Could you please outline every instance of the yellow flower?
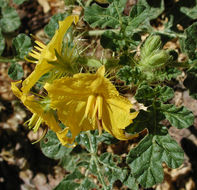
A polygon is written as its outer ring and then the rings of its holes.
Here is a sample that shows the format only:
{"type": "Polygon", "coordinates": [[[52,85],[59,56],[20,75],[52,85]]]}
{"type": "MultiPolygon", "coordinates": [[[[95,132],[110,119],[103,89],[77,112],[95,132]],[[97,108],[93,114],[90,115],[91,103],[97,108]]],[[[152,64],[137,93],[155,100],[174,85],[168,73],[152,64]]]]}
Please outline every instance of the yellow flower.
{"type": "Polygon", "coordinates": [[[31,128],[33,128],[34,132],[36,132],[42,122],[45,122],[50,128],[52,130],[55,132],[57,132],[61,131],[61,129],[55,118],[53,113],[51,109],[49,109],[47,103],[41,103],[44,101],[40,100],[33,95],[27,95],[23,93],[18,89],[17,85],[21,84],[21,81],[16,81],[18,82],[12,82],[11,87],[11,88],[13,92],[23,103],[33,114],[32,118],[27,122],[29,122],[28,126],[31,128]],[[46,106],[44,105],[46,104],[46,106]]]}
{"type": "Polygon", "coordinates": [[[35,59],[33,60],[26,59],[29,61],[37,64],[34,71],[29,75],[29,77],[24,80],[22,84],[22,91],[26,94],[28,93],[34,84],[38,81],[41,76],[48,72],[53,68],[54,68],[54,65],[47,63],[50,61],[54,61],[57,59],[56,56],[55,51],[59,54],[61,54],[62,48],[62,43],[64,36],[66,32],[69,28],[71,26],[72,22],[77,23],[79,18],[77,15],[73,15],[66,17],[65,20],[59,22],[59,28],[60,29],[56,30],[55,34],[51,40],[48,45],[45,45],[39,41],[34,42],[38,45],[34,48],[38,51],[32,50],[28,55],[35,59]]]}
{"type": "Polygon", "coordinates": [[[129,100],[120,95],[113,84],[108,79],[104,77],[105,69],[104,65],[97,70],[96,74],[85,73],[81,73],[73,75],[73,77],[65,77],[56,80],[51,84],[46,85],[45,87],[51,100],[51,107],[57,110],[57,114],[60,121],[66,126],[65,130],[58,134],[59,138],[64,145],[73,143],[76,136],[82,131],[92,130],[99,129],[100,134],[103,129],[108,132],[114,136],[118,139],[122,140],[126,140],[131,139],[138,135],[133,136],[125,134],[124,130],[128,125],[132,123],[132,119],[136,117],[138,113],[137,112],[131,113],[130,112],[132,105],[129,100]],[[71,131],[72,137],[67,136],[68,131],[71,131]]]}

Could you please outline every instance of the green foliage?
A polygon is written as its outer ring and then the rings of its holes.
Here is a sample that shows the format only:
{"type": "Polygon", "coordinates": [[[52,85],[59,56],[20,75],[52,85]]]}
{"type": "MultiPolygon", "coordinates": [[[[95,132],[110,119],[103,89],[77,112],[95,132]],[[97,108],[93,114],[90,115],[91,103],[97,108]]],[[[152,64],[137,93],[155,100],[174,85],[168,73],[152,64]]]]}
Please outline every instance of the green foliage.
{"type": "Polygon", "coordinates": [[[8,74],[10,78],[14,80],[18,80],[22,78],[24,74],[24,73],[23,69],[21,65],[15,62],[11,64],[8,70],[8,74]]]}
{"type": "Polygon", "coordinates": [[[168,121],[170,121],[171,125],[176,127],[180,129],[185,128],[186,128],[192,125],[194,121],[194,117],[191,111],[188,110],[184,107],[178,107],[178,108],[171,104],[161,104],[161,110],[162,112],[165,116],[168,121]]]}
{"type": "Polygon", "coordinates": [[[162,162],[165,162],[168,166],[172,168],[176,168],[180,166],[183,162],[184,158],[184,154],[182,150],[174,140],[168,135],[164,135],[159,133],[154,135],[150,134],[145,137],[138,145],[138,146],[131,150],[128,155],[127,158],[127,162],[129,165],[132,171],[133,175],[142,186],[146,188],[152,187],[154,184],[161,183],[163,180],[163,175],[162,162]]]}
{"type": "Polygon", "coordinates": [[[193,98],[197,99],[197,65],[196,67],[197,60],[194,60],[193,63],[194,66],[190,68],[187,72],[187,77],[184,81],[184,84],[187,89],[189,89],[190,94],[193,98]]]}
{"type": "Polygon", "coordinates": [[[13,40],[13,46],[14,46],[16,50],[17,56],[18,57],[21,59],[25,59],[24,58],[32,48],[31,39],[27,36],[26,35],[21,33],[22,34],[20,34],[15,38],[13,40]]]}
{"type": "Polygon", "coordinates": [[[1,29],[0,27],[0,56],[2,54],[5,47],[5,41],[2,34],[1,29]]]}
{"type": "Polygon", "coordinates": [[[44,140],[41,141],[40,146],[42,151],[44,155],[50,158],[55,159],[60,159],[66,155],[68,155],[72,150],[72,148],[68,148],[61,145],[61,144],[57,138],[55,133],[51,131],[48,131],[47,135],[46,135],[44,140]]]}
{"type": "Polygon", "coordinates": [[[24,2],[29,0],[13,0],[13,4],[14,3],[18,5],[22,4],[24,2]]]}
{"type": "Polygon", "coordinates": [[[2,18],[0,20],[0,25],[2,29],[3,32],[8,33],[12,32],[19,28],[20,24],[21,24],[20,19],[18,15],[18,14],[14,8],[10,7],[5,7],[3,8],[2,9],[2,18]]]}
{"type": "Polygon", "coordinates": [[[150,11],[148,12],[152,14],[149,15],[149,19],[151,20],[157,18],[164,10],[164,0],[139,0],[138,4],[140,5],[144,5],[146,8],[147,9],[150,11]]]}
{"type": "Polygon", "coordinates": [[[180,11],[187,15],[189,17],[193,19],[197,19],[197,10],[196,12],[197,8],[197,0],[193,0],[195,1],[188,1],[188,3],[187,7],[183,6],[180,8],[180,11]]]}
{"type": "Polygon", "coordinates": [[[146,106],[147,106],[151,105],[153,101],[157,101],[166,102],[168,100],[173,98],[174,94],[174,93],[173,89],[167,86],[162,87],[160,86],[155,87],[157,88],[153,88],[146,84],[142,84],[138,87],[137,91],[135,95],[136,100],[141,103],[142,103],[146,106]]]}
{"type": "Polygon", "coordinates": [[[140,83],[140,79],[142,79],[142,74],[138,67],[133,68],[130,66],[124,66],[124,67],[120,69],[117,73],[117,76],[118,78],[126,83],[126,85],[133,84],[131,83],[135,84],[139,84],[140,83]]]}
{"type": "Polygon", "coordinates": [[[186,36],[186,38],[184,42],[184,49],[188,55],[191,60],[197,59],[197,22],[194,23],[189,27],[185,30],[186,36]]]}
{"type": "Polygon", "coordinates": [[[106,8],[103,8],[95,4],[94,4],[90,7],[86,7],[85,10],[84,16],[84,20],[89,23],[91,27],[96,27],[98,26],[102,28],[107,27],[117,28],[122,25],[123,21],[122,15],[123,13],[124,7],[126,3],[126,0],[111,0],[108,2],[112,3],[106,8]]]}

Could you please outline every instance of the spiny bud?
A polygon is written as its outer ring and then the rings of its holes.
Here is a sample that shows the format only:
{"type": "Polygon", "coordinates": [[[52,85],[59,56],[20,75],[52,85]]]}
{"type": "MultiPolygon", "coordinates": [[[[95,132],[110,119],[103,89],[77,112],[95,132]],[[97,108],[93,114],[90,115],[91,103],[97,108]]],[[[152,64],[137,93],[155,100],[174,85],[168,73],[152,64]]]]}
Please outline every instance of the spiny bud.
{"type": "Polygon", "coordinates": [[[161,47],[161,43],[162,45],[161,41],[160,36],[156,35],[151,35],[153,36],[149,36],[146,40],[142,48],[141,49],[141,57],[142,59],[145,58],[154,52],[160,49],[161,47]]]}
{"type": "Polygon", "coordinates": [[[152,72],[152,70],[161,68],[168,64],[171,59],[171,57],[167,51],[163,50],[161,50],[161,40],[159,36],[155,35],[148,37],[143,46],[141,49],[141,59],[139,63],[139,65],[141,68],[141,70],[148,71],[148,70],[152,72]]]}

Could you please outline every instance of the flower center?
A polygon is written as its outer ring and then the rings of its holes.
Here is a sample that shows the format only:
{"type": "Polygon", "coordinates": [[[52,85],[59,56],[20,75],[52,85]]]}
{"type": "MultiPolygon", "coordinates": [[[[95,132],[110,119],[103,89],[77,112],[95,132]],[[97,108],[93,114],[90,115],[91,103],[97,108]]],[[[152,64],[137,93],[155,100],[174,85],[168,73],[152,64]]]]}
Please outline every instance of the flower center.
{"type": "Polygon", "coordinates": [[[85,115],[84,115],[87,119],[87,117],[93,120],[96,118],[97,124],[98,125],[99,133],[101,133],[102,129],[102,124],[101,119],[102,121],[103,103],[103,97],[99,95],[91,95],[88,97],[87,106],[86,104],[85,115]]]}

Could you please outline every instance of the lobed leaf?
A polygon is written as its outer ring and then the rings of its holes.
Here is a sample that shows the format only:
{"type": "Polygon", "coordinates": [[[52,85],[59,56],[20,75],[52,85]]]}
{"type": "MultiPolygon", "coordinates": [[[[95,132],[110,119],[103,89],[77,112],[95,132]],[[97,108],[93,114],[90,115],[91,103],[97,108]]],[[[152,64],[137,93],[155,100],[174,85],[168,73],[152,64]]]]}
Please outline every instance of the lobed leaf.
{"type": "Polygon", "coordinates": [[[194,23],[186,29],[185,28],[186,38],[184,42],[184,48],[189,57],[189,59],[193,60],[196,59],[197,59],[197,22],[194,23]]]}
{"type": "Polygon", "coordinates": [[[116,165],[120,162],[117,160],[117,163],[114,162],[114,159],[117,159],[120,157],[111,154],[111,153],[106,152],[102,154],[101,154],[99,158],[100,163],[104,166],[102,167],[104,170],[103,172],[104,174],[107,178],[110,184],[110,187],[112,187],[114,182],[117,180],[119,180],[123,182],[125,180],[127,173],[127,171],[122,168],[121,168],[116,165]]]}
{"type": "Polygon", "coordinates": [[[126,0],[112,0],[108,2],[112,2],[107,8],[103,8],[95,4],[91,5],[93,6],[87,7],[85,9],[84,16],[84,20],[89,23],[91,27],[99,27],[103,28],[105,27],[118,28],[122,23],[123,22],[122,17],[122,13],[124,9],[126,2],[126,0]]]}
{"type": "Polygon", "coordinates": [[[18,14],[14,8],[10,7],[6,7],[2,9],[2,18],[0,20],[0,25],[2,29],[3,32],[8,33],[12,32],[19,28],[20,24],[21,24],[20,19],[18,15],[18,14]]]}
{"type": "Polygon", "coordinates": [[[196,12],[197,8],[197,0],[193,0],[195,1],[190,1],[186,2],[188,3],[187,7],[182,6],[180,9],[180,11],[189,17],[193,19],[197,19],[197,10],[196,12]]]}
{"type": "Polygon", "coordinates": [[[13,4],[14,3],[18,5],[22,4],[24,2],[29,0],[13,0],[13,4]]]}
{"type": "Polygon", "coordinates": [[[5,47],[5,41],[3,35],[1,31],[1,27],[0,29],[0,56],[3,52],[5,47]]]}
{"type": "MultiPolygon", "coordinates": [[[[195,66],[193,67],[187,71],[187,77],[184,81],[184,84],[187,89],[189,89],[190,94],[193,98],[197,99],[197,66],[195,66]]],[[[197,60],[194,60],[193,62],[194,66],[195,64],[197,61],[197,60]]]]}
{"type": "Polygon", "coordinates": [[[20,34],[15,38],[13,40],[13,45],[15,48],[17,53],[17,57],[22,58],[20,59],[24,59],[25,56],[29,53],[32,48],[31,40],[27,35],[20,33],[22,34],[20,34]]]}
{"type": "Polygon", "coordinates": [[[163,173],[162,162],[165,162],[168,166],[172,168],[176,168],[180,166],[183,162],[184,158],[184,154],[182,150],[174,140],[168,135],[162,136],[164,135],[154,134],[156,135],[149,134],[139,143],[137,147],[136,147],[130,151],[127,157],[127,162],[129,165],[133,174],[133,175],[142,186],[146,188],[152,187],[154,185],[163,181],[163,177],[164,175],[163,173]]]}
{"type": "Polygon", "coordinates": [[[161,110],[163,114],[164,114],[166,118],[171,124],[171,125],[176,127],[180,129],[185,128],[186,128],[192,125],[194,121],[194,116],[192,112],[188,110],[184,107],[175,107],[174,105],[170,104],[161,104],[161,110]]]}
{"type": "Polygon", "coordinates": [[[146,84],[141,84],[138,88],[136,92],[135,97],[138,102],[142,103],[146,106],[147,106],[153,103],[153,101],[158,101],[165,102],[170,99],[173,98],[174,94],[174,93],[173,89],[167,86],[162,87],[160,86],[156,86],[153,90],[153,88],[146,84]]]}
{"type": "Polygon", "coordinates": [[[44,139],[40,142],[40,146],[42,151],[44,155],[50,158],[55,159],[60,159],[65,156],[69,154],[72,150],[72,148],[68,148],[64,146],[62,146],[60,142],[57,138],[56,134],[53,131],[49,130],[44,139]]]}
{"type": "Polygon", "coordinates": [[[11,64],[8,70],[8,74],[11,79],[15,80],[19,80],[23,77],[24,73],[23,69],[21,65],[15,62],[16,63],[11,63],[11,64]]]}

